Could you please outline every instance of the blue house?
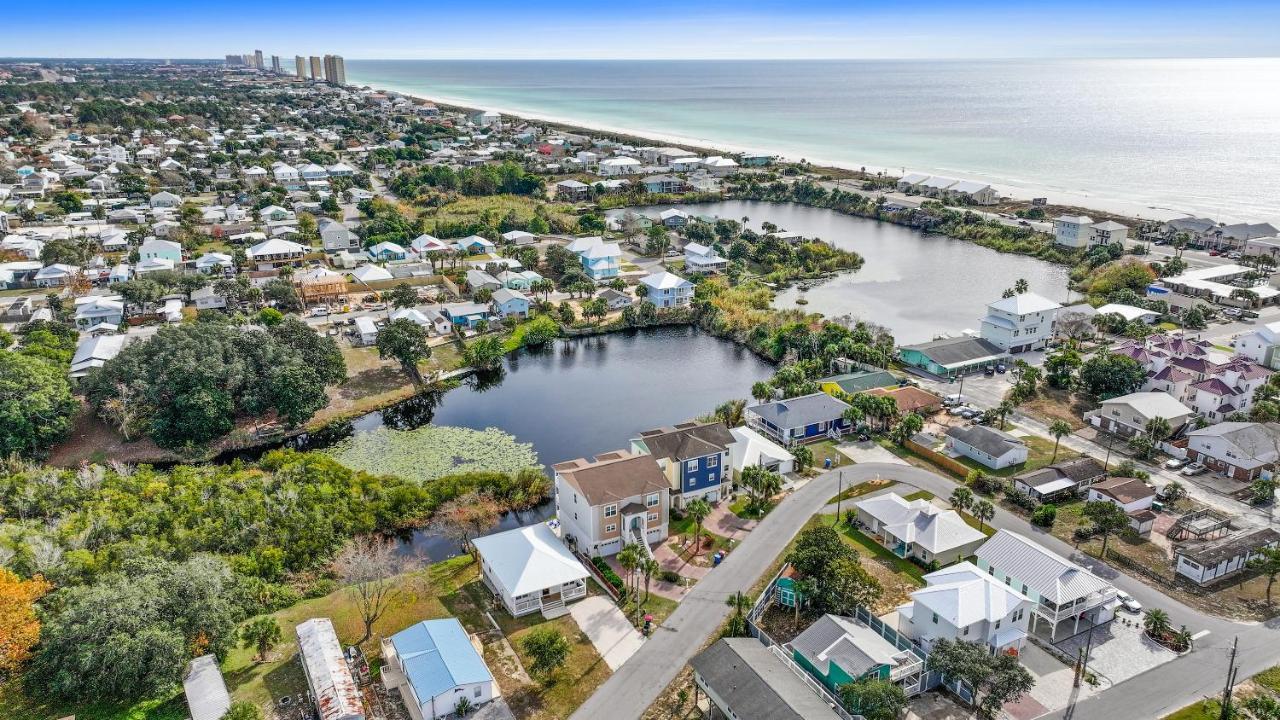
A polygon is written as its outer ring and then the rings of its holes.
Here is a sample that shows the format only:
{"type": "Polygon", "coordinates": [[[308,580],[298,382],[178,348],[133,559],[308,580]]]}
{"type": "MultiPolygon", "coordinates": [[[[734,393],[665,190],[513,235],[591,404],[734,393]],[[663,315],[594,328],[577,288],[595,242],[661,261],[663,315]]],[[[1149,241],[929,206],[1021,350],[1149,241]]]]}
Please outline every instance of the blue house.
{"type": "Polygon", "coordinates": [[[444,618],[420,622],[382,641],[382,654],[385,662],[382,672],[388,688],[398,688],[413,717],[432,720],[453,714],[463,698],[473,708],[495,699],[500,694],[493,677],[482,657],[457,619],[444,618]]]}
{"type": "Polygon", "coordinates": [[[849,405],[823,392],[748,407],[744,412],[748,426],[763,433],[784,445],[814,441],[829,437],[838,437],[850,431],[853,425],[842,417],[849,405]]]}
{"type": "Polygon", "coordinates": [[[470,255],[489,253],[495,250],[495,244],[483,237],[476,235],[472,235],[458,241],[454,246],[461,252],[470,255]]]}
{"type": "Polygon", "coordinates": [[[733,479],[730,471],[729,450],[735,439],[723,422],[698,423],[691,422],[642,432],[639,438],[631,440],[632,453],[652,454],[673,488],[673,502],[679,507],[692,500],[702,498],[714,503],[726,497],[733,479]]]}
{"type": "Polygon", "coordinates": [[[530,302],[528,298],[519,292],[504,287],[493,292],[491,306],[495,314],[503,318],[524,318],[528,316],[530,308],[530,302]]]}
{"type": "Polygon", "coordinates": [[[621,248],[615,243],[600,243],[588,248],[580,255],[584,271],[586,275],[597,282],[606,281],[618,276],[620,269],[621,248]]]}
{"type": "Polygon", "coordinates": [[[455,326],[460,326],[473,330],[480,321],[488,321],[490,314],[490,309],[488,305],[477,303],[455,303],[442,306],[441,314],[455,326]]]}

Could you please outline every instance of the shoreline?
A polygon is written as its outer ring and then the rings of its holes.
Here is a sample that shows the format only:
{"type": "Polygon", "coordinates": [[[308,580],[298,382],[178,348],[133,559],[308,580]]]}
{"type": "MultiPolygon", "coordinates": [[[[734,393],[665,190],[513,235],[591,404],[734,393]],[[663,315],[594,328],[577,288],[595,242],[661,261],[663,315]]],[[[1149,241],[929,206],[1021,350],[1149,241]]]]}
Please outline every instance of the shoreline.
{"type": "MultiPolygon", "coordinates": [[[[631,128],[609,123],[594,123],[548,114],[540,111],[501,106],[438,94],[428,95],[422,91],[410,90],[388,83],[358,83],[352,80],[353,87],[368,87],[376,91],[391,92],[437,105],[444,109],[471,110],[490,110],[523,120],[548,124],[567,131],[585,134],[611,134],[650,144],[666,144],[703,151],[712,154],[717,152],[738,153],[767,152],[784,162],[795,163],[805,160],[816,170],[828,169],[844,173],[857,173],[863,170],[870,174],[882,173],[894,177],[900,177],[904,168],[876,165],[858,165],[816,157],[799,157],[794,154],[718,140],[631,128]]],[[[993,178],[967,171],[921,171],[925,174],[942,174],[962,180],[971,180],[991,184],[1005,197],[1022,202],[1030,202],[1033,198],[1046,197],[1048,204],[1123,216],[1131,219],[1162,221],[1189,216],[1214,215],[1205,211],[1161,207],[1137,201],[1095,196],[1085,191],[1070,191],[999,178],[993,178]]],[[[1233,216],[1219,216],[1214,219],[1221,221],[1259,221],[1233,216]]],[[[905,167],[907,174],[915,171],[905,167]]]]}

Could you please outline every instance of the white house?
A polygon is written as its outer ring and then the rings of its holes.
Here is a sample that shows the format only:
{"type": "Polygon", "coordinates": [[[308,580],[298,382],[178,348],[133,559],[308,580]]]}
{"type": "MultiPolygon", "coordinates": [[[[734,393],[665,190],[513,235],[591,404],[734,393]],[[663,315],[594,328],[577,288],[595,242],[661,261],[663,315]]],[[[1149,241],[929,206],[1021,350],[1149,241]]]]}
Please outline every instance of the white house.
{"type": "Polygon", "coordinates": [[[1102,401],[1099,409],[1086,415],[1086,419],[1093,425],[1109,432],[1129,437],[1145,431],[1147,422],[1159,416],[1167,421],[1172,432],[1178,431],[1194,415],[1193,411],[1165,392],[1137,392],[1102,401]]]}
{"type": "Polygon", "coordinates": [[[1044,349],[1052,336],[1054,324],[1060,304],[1031,292],[1024,292],[988,304],[988,312],[981,322],[981,337],[1005,351],[1012,353],[1044,349]]]}
{"type": "Polygon", "coordinates": [[[1096,315],[1120,314],[1127,322],[1141,321],[1147,324],[1153,324],[1160,316],[1159,312],[1126,304],[1110,303],[1096,308],[1096,315]]]}
{"type": "Polygon", "coordinates": [[[471,708],[476,708],[492,700],[500,694],[497,685],[482,656],[480,641],[471,639],[456,618],[425,620],[382,640],[383,669],[382,674],[387,689],[398,689],[413,720],[433,720],[453,714],[460,701],[465,699],[471,708]]]}
{"type": "Polygon", "coordinates": [[[301,664],[312,696],[316,705],[323,709],[322,720],[364,720],[365,717],[358,687],[353,677],[330,618],[313,618],[299,624],[296,628],[301,664]]]}
{"type": "Polygon", "coordinates": [[[747,467],[758,466],[785,476],[794,471],[794,456],[784,448],[753,429],[743,426],[728,430],[734,438],[734,442],[730,447],[730,463],[733,470],[740,473],[747,467]]]}
{"type": "Polygon", "coordinates": [[[125,345],[129,337],[125,335],[95,335],[83,340],[78,344],[69,369],[69,377],[73,379],[82,378],[94,369],[102,367],[106,362],[118,355],[125,345]]]}
{"type": "Polygon", "coordinates": [[[209,252],[196,259],[195,266],[198,272],[209,274],[212,273],[219,273],[235,266],[232,256],[224,253],[213,252],[209,252]]]}
{"type": "Polygon", "coordinates": [[[1072,248],[1086,247],[1090,242],[1093,219],[1087,216],[1078,216],[1062,215],[1053,220],[1055,243],[1061,245],[1072,248]]]}
{"type": "Polygon", "coordinates": [[[956,640],[986,645],[993,652],[1020,651],[1025,643],[1034,604],[1033,600],[1013,586],[1003,583],[970,562],[966,561],[925,575],[926,587],[911,593],[912,602],[898,608],[898,630],[928,648],[941,639],[956,640]]]}
{"type": "Polygon", "coordinates": [[[640,161],[629,157],[611,157],[599,162],[598,167],[598,173],[603,176],[612,176],[629,175],[639,173],[642,167],[640,161]]]}
{"type": "Polygon", "coordinates": [[[718,255],[713,248],[694,242],[690,242],[684,247],[685,265],[686,272],[705,273],[719,272],[728,266],[728,260],[718,255]]]}
{"type": "Polygon", "coordinates": [[[152,195],[149,200],[150,207],[155,208],[175,208],[180,207],[183,201],[181,197],[173,193],[166,191],[162,191],[152,195]]]}
{"type": "Polygon", "coordinates": [[[76,303],[75,318],[77,329],[84,332],[103,324],[118,326],[122,324],[124,315],[124,302],[117,296],[106,297],[100,296],[90,296],[82,298],[78,298],[76,303]]]}
{"type": "Polygon", "coordinates": [[[220,720],[231,707],[231,698],[220,670],[216,655],[205,655],[189,661],[183,676],[183,689],[192,720],[220,720]]]}
{"type": "Polygon", "coordinates": [[[1157,516],[1151,508],[1156,496],[1153,488],[1137,478],[1111,477],[1090,487],[1088,491],[1087,499],[1092,502],[1108,502],[1121,508],[1128,515],[1131,528],[1142,536],[1149,535],[1157,516]]]}
{"type": "Polygon", "coordinates": [[[299,261],[306,255],[307,248],[299,243],[278,238],[274,238],[251,246],[246,252],[249,261],[256,264],[260,269],[273,267],[279,264],[287,264],[299,261]]]}
{"type": "Polygon", "coordinates": [[[1080,620],[1096,623],[1111,620],[1118,605],[1116,589],[1104,580],[1024,536],[1002,529],[976,550],[977,566],[998,581],[1030,598],[1035,604],[1031,627],[1033,632],[1041,619],[1050,623],[1050,635],[1055,642],[1058,625],[1066,620],[1073,623],[1073,632],[1078,632],[1080,620]]]}
{"type": "Polygon", "coordinates": [[[1271,528],[1262,528],[1208,541],[1174,546],[1174,566],[1178,573],[1203,586],[1236,574],[1246,569],[1250,560],[1258,554],[1261,549],[1280,545],[1280,533],[1271,528]]]}
{"type": "Polygon", "coordinates": [[[941,565],[958,562],[971,555],[986,538],[985,534],[970,526],[953,510],[944,510],[926,499],[909,501],[893,492],[859,501],[855,504],[858,522],[868,534],[900,558],[915,558],[926,564],[935,561],[941,565]]]}
{"type": "Polygon", "coordinates": [[[691,282],[670,272],[660,271],[643,277],[640,281],[647,289],[648,293],[645,299],[659,308],[687,307],[692,301],[695,288],[691,282]]]}
{"type": "Polygon", "coordinates": [[[42,268],[34,275],[34,280],[37,287],[53,287],[65,285],[80,271],[79,267],[60,263],[56,263],[42,268]]]}
{"type": "Polygon", "coordinates": [[[486,584],[502,601],[507,610],[515,617],[539,611],[553,616],[561,611],[567,602],[585,597],[588,572],[550,528],[544,522],[494,534],[475,539],[473,544],[481,561],[482,577],[486,584]]]}
{"type": "Polygon", "coordinates": [[[1001,469],[1026,462],[1028,457],[1028,448],[1022,440],[1002,431],[982,425],[955,426],[948,429],[946,435],[946,443],[948,450],[972,459],[992,469],[1001,469]]]}
{"type": "Polygon", "coordinates": [[[1252,481],[1265,472],[1271,471],[1280,455],[1280,425],[1272,423],[1236,422],[1224,422],[1188,432],[1187,457],[1225,475],[1241,481],[1252,481]]]}
{"type": "Polygon", "coordinates": [[[1280,346],[1280,322],[1272,322],[1235,337],[1232,347],[1236,354],[1244,356],[1272,370],[1280,369],[1280,357],[1277,357],[1277,350],[1280,346]]]}

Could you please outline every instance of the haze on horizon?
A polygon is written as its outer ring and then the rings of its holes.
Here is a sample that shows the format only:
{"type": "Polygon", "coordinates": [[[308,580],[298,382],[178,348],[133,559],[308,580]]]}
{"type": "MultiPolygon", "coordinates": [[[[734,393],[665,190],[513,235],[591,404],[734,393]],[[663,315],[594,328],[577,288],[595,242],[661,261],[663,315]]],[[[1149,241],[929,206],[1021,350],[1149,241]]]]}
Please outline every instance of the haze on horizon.
{"type": "Polygon", "coordinates": [[[269,55],[335,53],[351,59],[659,59],[938,58],[1253,57],[1280,56],[1280,3],[1273,0],[1224,0],[1218,3],[1146,0],[994,0],[978,8],[937,0],[919,0],[908,5],[877,0],[817,0],[678,3],[673,0],[621,0],[593,5],[554,0],[534,4],[501,0],[467,6],[436,6],[397,0],[374,0],[356,5],[327,0],[265,4],[234,0],[212,5],[133,0],[107,3],[73,0],[56,4],[15,0],[0,27],[0,57],[213,58],[260,49],[269,55]]]}

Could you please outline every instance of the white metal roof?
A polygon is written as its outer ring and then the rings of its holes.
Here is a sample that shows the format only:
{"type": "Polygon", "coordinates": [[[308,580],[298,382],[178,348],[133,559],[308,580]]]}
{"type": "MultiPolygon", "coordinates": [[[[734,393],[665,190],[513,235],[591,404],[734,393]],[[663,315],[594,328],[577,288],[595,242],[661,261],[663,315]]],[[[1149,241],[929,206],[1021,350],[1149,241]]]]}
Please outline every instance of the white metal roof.
{"type": "Polygon", "coordinates": [[[523,527],[478,538],[473,543],[478,553],[491,570],[492,577],[503,586],[511,596],[515,597],[588,577],[588,572],[547,525],[539,523],[534,525],[523,527]]]}
{"type": "Polygon", "coordinates": [[[966,561],[923,576],[928,586],[911,594],[914,600],[955,627],[964,627],[979,621],[995,622],[1006,617],[1024,603],[1029,603],[1031,599],[998,581],[969,562],[966,561]]]}
{"type": "Polygon", "coordinates": [[[1016,533],[1001,529],[975,552],[976,557],[1003,573],[1012,577],[1025,584],[1043,598],[1059,605],[1110,588],[1109,583],[1070,561],[1025,537],[1016,533]]]}
{"type": "Polygon", "coordinates": [[[360,695],[331,622],[329,618],[313,618],[302,623],[296,627],[301,658],[321,720],[362,720],[364,716],[360,695]]]}

